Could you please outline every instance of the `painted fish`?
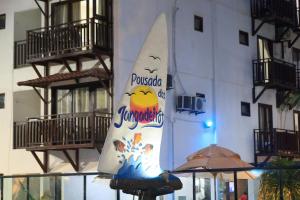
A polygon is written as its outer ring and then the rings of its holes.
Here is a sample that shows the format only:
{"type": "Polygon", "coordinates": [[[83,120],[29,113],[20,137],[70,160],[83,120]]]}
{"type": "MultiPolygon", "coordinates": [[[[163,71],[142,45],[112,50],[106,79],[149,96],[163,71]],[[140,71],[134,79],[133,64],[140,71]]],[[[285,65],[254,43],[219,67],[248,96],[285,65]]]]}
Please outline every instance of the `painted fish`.
{"type": "Polygon", "coordinates": [[[122,141],[118,140],[115,140],[113,143],[115,147],[116,151],[123,152],[121,153],[125,152],[125,145],[122,141]]]}
{"type": "Polygon", "coordinates": [[[151,152],[153,149],[153,145],[152,144],[148,144],[143,147],[145,155],[146,154],[152,153],[151,152]]]}
{"type": "Polygon", "coordinates": [[[142,134],[140,133],[136,133],[134,136],[133,146],[139,143],[142,139],[142,134]]]}

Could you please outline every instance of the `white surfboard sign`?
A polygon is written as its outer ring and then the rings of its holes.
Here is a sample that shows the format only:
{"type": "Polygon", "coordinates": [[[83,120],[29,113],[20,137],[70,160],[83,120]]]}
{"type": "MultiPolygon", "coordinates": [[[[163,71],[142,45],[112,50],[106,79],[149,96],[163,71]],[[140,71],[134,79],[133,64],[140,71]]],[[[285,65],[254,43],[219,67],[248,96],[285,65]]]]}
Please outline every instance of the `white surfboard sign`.
{"type": "Polygon", "coordinates": [[[161,14],[156,20],[139,54],[130,76],[124,93],[114,115],[99,161],[98,167],[98,171],[117,175],[126,178],[150,178],[158,176],[162,172],[159,164],[160,150],[164,121],[164,116],[166,92],[167,71],[168,61],[167,23],[165,14],[161,14]]]}

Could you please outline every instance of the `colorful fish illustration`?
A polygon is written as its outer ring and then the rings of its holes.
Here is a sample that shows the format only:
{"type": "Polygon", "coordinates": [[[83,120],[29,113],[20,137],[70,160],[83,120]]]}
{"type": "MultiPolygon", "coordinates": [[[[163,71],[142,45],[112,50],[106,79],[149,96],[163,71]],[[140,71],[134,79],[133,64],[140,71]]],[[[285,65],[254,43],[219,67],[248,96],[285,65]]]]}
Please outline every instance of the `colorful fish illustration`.
{"type": "Polygon", "coordinates": [[[147,154],[151,153],[153,149],[153,145],[152,144],[148,144],[143,147],[145,155],[146,154],[147,154]]]}
{"type": "Polygon", "coordinates": [[[134,137],[133,146],[134,146],[139,143],[142,139],[142,134],[140,133],[135,133],[134,137]]]}
{"type": "Polygon", "coordinates": [[[122,141],[118,140],[115,140],[113,143],[115,147],[116,151],[123,152],[121,153],[125,152],[126,148],[125,150],[125,145],[122,141]]]}

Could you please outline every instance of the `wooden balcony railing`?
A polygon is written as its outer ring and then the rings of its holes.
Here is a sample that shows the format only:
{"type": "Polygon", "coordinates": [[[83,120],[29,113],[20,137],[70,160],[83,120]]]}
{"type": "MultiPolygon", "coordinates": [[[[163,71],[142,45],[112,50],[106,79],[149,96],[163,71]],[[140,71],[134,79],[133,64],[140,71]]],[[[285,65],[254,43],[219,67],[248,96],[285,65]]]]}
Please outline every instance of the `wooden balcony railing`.
{"type": "Polygon", "coordinates": [[[274,20],[280,21],[281,23],[285,23],[290,25],[294,27],[297,26],[297,14],[298,10],[297,7],[299,0],[251,0],[251,13],[253,18],[258,19],[265,20],[271,22],[274,20]]]}
{"type": "Polygon", "coordinates": [[[268,58],[270,59],[262,59],[254,60],[253,63],[253,84],[256,86],[261,86],[266,85],[291,89],[295,89],[297,86],[297,81],[299,78],[297,75],[296,70],[296,66],[293,64],[277,59],[273,58],[268,58]]]}
{"type": "Polygon", "coordinates": [[[254,132],[254,145],[255,153],[259,155],[276,155],[280,154],[293,155],[300,155],[300,133],[298,132],[287,130],[281,129],[263,130],[259,129],[255,129],[254,132]]]}
{"type": "Polygon", "coordinates": [[[113,43],[112,34],[112,23],[107,22],[107,20],[103,20],[92,18],[93,19],[88,19],[60,25],[56,26],[52,26],[47,29],[43,28],[27,31],[27,46],[28,54],[27,61],[32,62],[53,57],[54,58],[66,54],[78,53],[82,51],[90,50],[94,48],[98,48],[103,51],[111,51],[113,43]]]}
{"type": "Polygon", "coordinates": [[[14,44],[14,67],[17,68],[21,67],[27,64],[26,61],[27,57],[28,57],[27,53],[27,49],[26,40],[22,40],[20,41],[16,41],[14,44]]]}
{"type": "Polygon", "coordinates": [[[14,123],[13,144],[13,149],[41,149],[80,148],[93,148],[97,144],[103,144],[110,124],[111,118],[110,114],[90,113],[78,113],[74,114],[68,114],[56,115],[40,118],[33,118],[29,119],[25,122],[18,122],[14,123]]]}

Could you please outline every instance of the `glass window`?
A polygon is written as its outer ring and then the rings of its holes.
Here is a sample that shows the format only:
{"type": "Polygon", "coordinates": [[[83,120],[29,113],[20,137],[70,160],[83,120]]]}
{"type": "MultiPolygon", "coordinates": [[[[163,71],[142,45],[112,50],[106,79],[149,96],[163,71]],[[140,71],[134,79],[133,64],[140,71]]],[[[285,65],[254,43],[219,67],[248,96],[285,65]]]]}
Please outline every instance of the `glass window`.
{"type": "Polygon", "coordinates": [[[62,198],[60,199],[65,200],[80,200],[84,199],[83,182],[83,176],[63,176],[62,179],[62,192],[61,190],[62,198]]]}
{"type": "Polygon", "coordinates": [[[174,193],[175,199],[182,200],[188,200],[193,199],[193,178],[191,173],[186,173],[188,174],[176,174],[176,175],[181,181],[183,185],[182,189],[180,190],[176,190],[174,193]]]}
{"type": "Polygon", "coordinates": [[[0,95],[0,109],[3,108],[5,108],[5,94],[3,93],[1,94],[0,95]]]}
{"type": "Polygon", "coordinates": [[[12,185],[12,199],[15,200],[22,200],[27,199],[27,190],[28,192],[27,178],[13,178],[12,185]]]}
{"type": "Polygon", "coordinates": [[[86,5],[86,1],[80,1],[72,3],[72,21],[78,21],[83,20],[87,18],[86,5]]]}
{"type": "Polygon", "coordinates": [[[98,88],[96,91],[96,110],[106,112],[110,111],[109,110],[110,103],[109,100],[109,96],[107,92],[104,88],[98,88]]]}
{"type": "Polygon", "coordinates": [[[241,102],[241,115],[244,116],[250,116],[250,103],[246,102],[241,102]]]}
{"type": "Polygon", "coordinates": [[[72,113],[72,91],[70,90],[57,90],[57,114],[61,114],[72,113]]]}
{"type": "Polygon", "coordinates": [[[74,90],[75,102],[75,112],[89,112],[89,88],[85,87],[86,88],[79,88],[74,90]]]}
{"type": "Polygon", "coordinates": [[[53,19],[52,23],[54,23],[51,25],[55,25],[64,24],[68,22],[68,14],[69,16],[68,4],[64,3],[65,4],[59,3],[58,3],[53,6],[53,16],[52,20],[53,19]]]}
{"type": "Polygon", "coordinates": [[[248,33],[240,30],[239,33],[239,40],[240,44],[242,44],[248,46],[249,46],[249,37],[248,33]]]}
{"type": "Polygon", "coordinates": [[[203,32],[203,18],[199,16],[196,16],[195,14],[194,19],[194,30],[196,31],[203,32]]]}
{"type": "Polygon", "coordinates": [[[5,28],[6,22],[5,24],[6,20],[6,14],[1,14],[0,17],[0,30],[2,29],[6,29],[5,28]]]}
{"type": "Polygon", "coordinates": [[[106,12],[105,14],[105,0],[97,0],[96,3],[96,14],[101,16],[105,16],[106,12]]]}
{"type": "MultiPolygon", "coordinates": [[[[117,198],[117,194],[116,190],[111,189],[109,185],[110,185],[110,179],[101,178],[95,175],[90,175],[86,176],[86,199],[89,200],[96,200],[103,199],[116,200],[117,198]]],[[[132,200],[132,196],[128,199],[132,200]]],[[[123,200],[126,200],[122,198],[120,198],[123,200]]]]}

